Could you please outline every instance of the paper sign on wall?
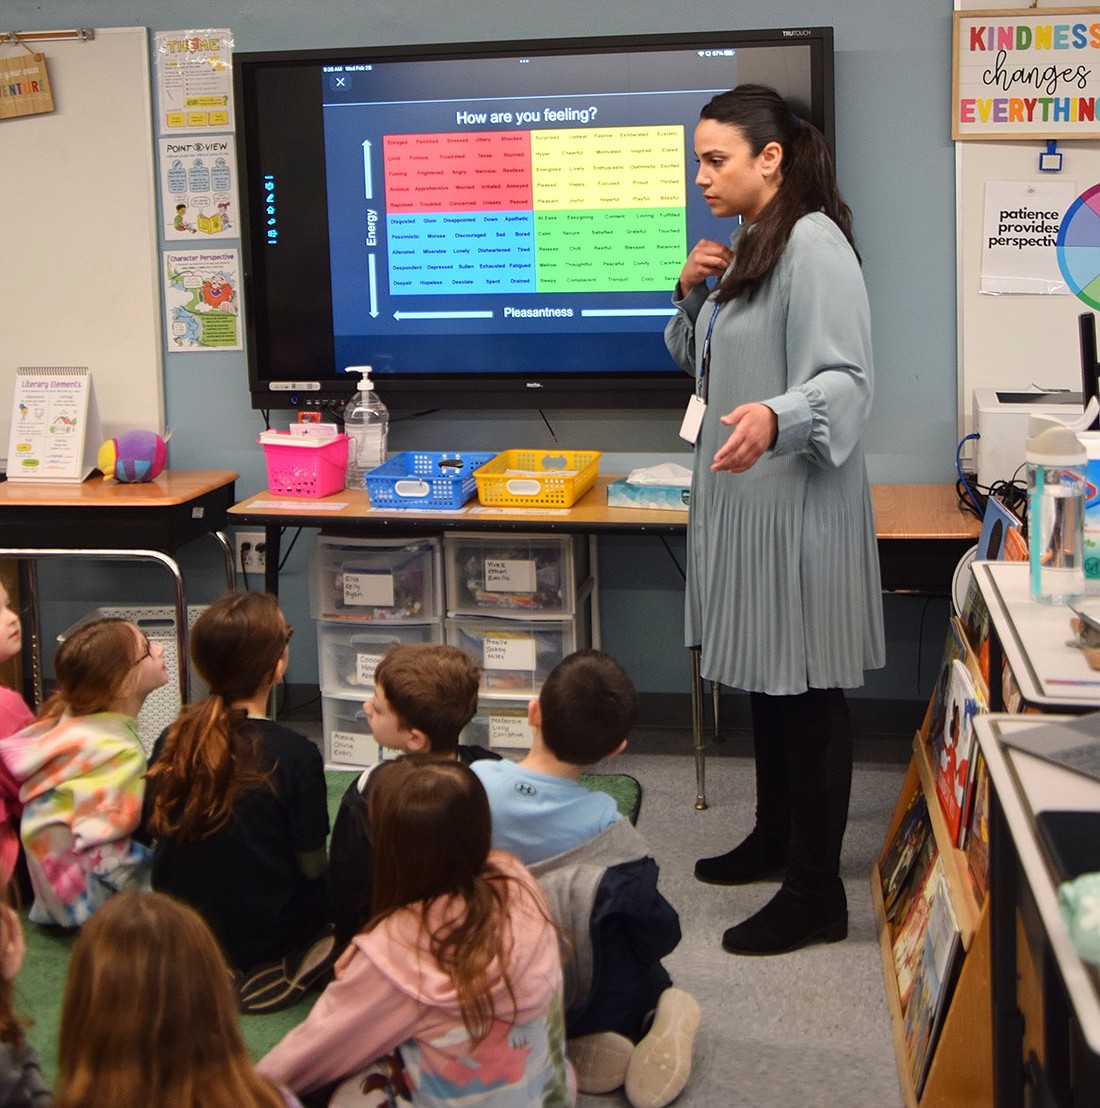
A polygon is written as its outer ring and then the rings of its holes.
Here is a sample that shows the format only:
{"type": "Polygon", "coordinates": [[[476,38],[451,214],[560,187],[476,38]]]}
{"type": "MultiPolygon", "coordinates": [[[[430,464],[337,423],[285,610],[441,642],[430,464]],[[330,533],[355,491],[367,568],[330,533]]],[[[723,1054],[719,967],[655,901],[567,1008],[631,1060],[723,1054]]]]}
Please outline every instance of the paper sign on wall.
{"type": "Polygon", "coordinates": [[[87,367],[17,367],[8,450],[8,481],[80,482],[94,470],[102,436],[90,373],[87,367]]]}
{"type": "Polygon", "coordinates": [[[26,54],[0,59],[0,119],[54,112],[54,105],[44,54],[28,52],[26,54]]]}

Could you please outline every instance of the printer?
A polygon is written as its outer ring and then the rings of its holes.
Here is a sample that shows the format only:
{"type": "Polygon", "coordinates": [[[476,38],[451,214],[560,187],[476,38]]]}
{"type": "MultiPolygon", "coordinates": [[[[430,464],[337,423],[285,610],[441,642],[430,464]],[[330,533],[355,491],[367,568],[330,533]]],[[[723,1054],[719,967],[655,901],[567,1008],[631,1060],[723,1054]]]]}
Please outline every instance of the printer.
{"type": "Polygon", "coordinates": [[[979,388],[973,391],[973,410],[976,430],[979,436],[976,452],[976,473],[978,486],[987,487],[1000,480],[1010,480],[1021,466],[1024,462],[1029,418],[1033,415],[1051,416],[1068,424],[1083,414],[1082,392],[1064,391],[1020,391],[979,388]]]}

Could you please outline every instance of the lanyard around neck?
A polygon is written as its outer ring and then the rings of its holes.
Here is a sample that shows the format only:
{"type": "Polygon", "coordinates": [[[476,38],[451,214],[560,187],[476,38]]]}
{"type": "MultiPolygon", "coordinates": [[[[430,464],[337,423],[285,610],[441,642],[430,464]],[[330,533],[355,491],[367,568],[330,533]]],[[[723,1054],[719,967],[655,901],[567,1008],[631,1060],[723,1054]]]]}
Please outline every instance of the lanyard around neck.
{"type": "Polygon", "coordinates": [[[696,392],[701,399],[705,399],[707,390],[706,381],[710,366],[713,332],[718,314],[723,306],[723,302],[715,301],[708,323],[703,345],[699,376],[698,376],[696,392]]]}

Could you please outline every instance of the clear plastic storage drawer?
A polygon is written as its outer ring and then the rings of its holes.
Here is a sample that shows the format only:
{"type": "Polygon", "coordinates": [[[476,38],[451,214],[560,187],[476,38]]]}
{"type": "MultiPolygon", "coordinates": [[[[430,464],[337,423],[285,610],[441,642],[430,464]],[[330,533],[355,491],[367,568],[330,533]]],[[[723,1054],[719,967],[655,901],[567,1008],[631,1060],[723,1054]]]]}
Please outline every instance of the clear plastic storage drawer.
{"type": "Polygon", "coordinates": [[[477,713],[461,734],[461,743],[489,748],[506,755],[514,751],[519,755],[530,749],[532,742],[532,731],[527,720],[529,698],[511,698],[495,699],[483,697],[479,699],[477,713]]]}
{"type": "Polygon", "coordinates": [[[365,697],[351,699],[322,696],[323,756],[326,765],[335,768],[364,768],[377,764],[381,759],[381,749],[372,738],[364,704],[365,697]]]}
{"type": "Polygon", "coordinates": [[[384,626],[372,625],[363,626],[347,622],[318,624],[318,649],[320,682],[322,694],[339,697],[366,696],[374,686],[374,669],[388,649],[395,644],[441,643],[443,636],[441,623],[384,626]]]}
{"type": "Polygon", "coordinates": [[[482,668],[482,693],[521,697],[535,695],[550,671],[567,655],[589,643],[585,605],[574,619],[558,621],[526,621],[477,617],[456,617],[448,619],[445,624],[447,642],[468,652],[482,668]]]}
{"type": "Polygon", "coordinates": [[[582,535],[531,535],[525,534],[475,535],[447,533],[444,537],[444,557],[448,612],[453,615],[472,614],[504,614],[528,617],[570,615],[577,609],[579,592],[589,577],[587,537],[582,535]]]}
{"type": "Polygon", "coordinates": [[[372,540],[320,536],[315,543],[310,561],[311,609],[314,619],[418,623],[430,622],[443,616],[439,540],[372,540]]]}

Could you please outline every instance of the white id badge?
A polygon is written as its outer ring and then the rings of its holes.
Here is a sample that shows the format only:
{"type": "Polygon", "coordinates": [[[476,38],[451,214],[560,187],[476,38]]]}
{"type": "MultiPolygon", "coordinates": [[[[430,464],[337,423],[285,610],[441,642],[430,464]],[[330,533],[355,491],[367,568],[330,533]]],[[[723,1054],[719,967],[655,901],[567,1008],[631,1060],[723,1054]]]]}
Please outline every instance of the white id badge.
{"type": "Polygon", "coordinates": [[[693,395],[690,399],[685,412],[679,432],[680,437],[693,445],[697,442],[707,405],[698,395],[693,395]]]}

